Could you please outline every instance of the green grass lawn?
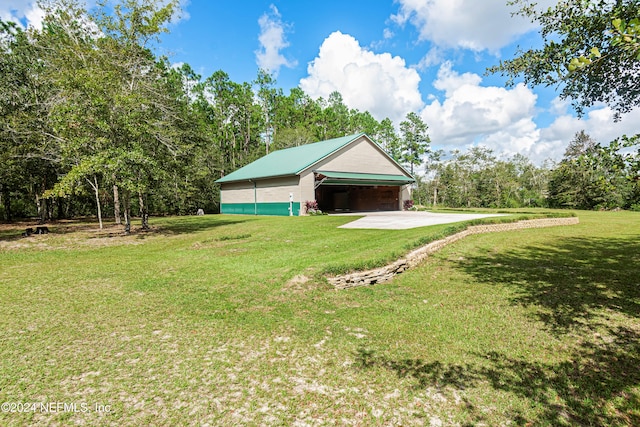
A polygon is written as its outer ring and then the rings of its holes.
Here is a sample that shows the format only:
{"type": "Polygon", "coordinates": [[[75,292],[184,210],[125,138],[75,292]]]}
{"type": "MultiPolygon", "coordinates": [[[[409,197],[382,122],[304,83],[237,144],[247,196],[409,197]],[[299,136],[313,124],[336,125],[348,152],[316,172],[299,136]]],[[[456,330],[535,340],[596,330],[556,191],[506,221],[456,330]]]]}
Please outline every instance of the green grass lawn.
{"type": "Polygon", "coordinates": [[[378,265],[396,258],[422,242],[446,232],[448,225],[409,230],[352,230],[335,228],[355,218],[337,217],[287,217],[215,216],[153,219],[154,231],[124,236],[109,231],[97,232],[94,224],[54,224],[49,235],[18,238],[18,229],[0,229],[0,403],[14,402],[0,411],[0,425],[125,425],[434,425],[563,425],[640,426],[640,212],[579,212],[580,225],[470,236],[438,252],[420,266],[385,284],[336,292],[320,278],[326,272],[378,265]]]}

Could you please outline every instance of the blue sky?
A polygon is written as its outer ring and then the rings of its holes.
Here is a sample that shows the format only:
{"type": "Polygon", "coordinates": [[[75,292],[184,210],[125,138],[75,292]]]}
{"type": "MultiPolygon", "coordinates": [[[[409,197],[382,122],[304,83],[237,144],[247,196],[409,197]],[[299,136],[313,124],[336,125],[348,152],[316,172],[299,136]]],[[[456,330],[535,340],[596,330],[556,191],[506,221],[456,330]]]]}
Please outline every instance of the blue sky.
{"type": "MultiPolygon", "coordinates": [[[[620,123],[613,123],[611,110],[603,106],[594,108],[583,119],[578,119],[567,102],[559,100],[553,88],[504,87],[505,79],[498,75],[485,76],[485,69],[503,59],[511,58],[517,47],[528,48],[540,44],[536,26],[524,19],[511,17],[513,10],[504,0],[329,0],[321,2],[294,0],[182,0],[182,17],[170,26],[170,34],[164,35],[159,50],[177,64],[186,63],[205,78],[218,70],[226,71],[232,80],[241,82],[254,80],[259,67],[267,68],[277,77],[278,85],[286,93],[298,85],[313,98],[326,97],[334,90],[341,92],[346,104],[353,108],[370,111],[378,120],[389,117],[397,124],[411,111],[418,113],[428,125],[433,148],[464,150],[474,145],[485,145],[501,155],[524,154],[538,164],[548,158],[559,161],[567,144],[579,130],[584,130],[601,143],[605,143],[621,135],[640,132],[640,111],[629,112],[620,123]]],[[[1,0],[0,17],[20,21],[24,26],[37,24],[41,18],[33,0],[1,0]]],[[[554,5],[556,0],[538,0],[541,6],[554,5]]]]}
{"type": "MultiPolygon", "coordinates": [[[[255,51],[260,49],[259,37],[261,30],[259,23],[261,17],[266,16],[272,20],[279,19],[288,45],[282,52],[285,57],[295,62],[296,66],[278,68],[278,81],[283,88],[295,87],[306,74],[307,64],[315,58],[322,43],[333,31],[340,31],[353,36],[367,47],[381,43],[386,22],[397,7],[390,1],[331,1],[319,2],[297,1],[261,1],[252,0],[235,2],[219,1],[191,1],[185,8],[189,15],[188,20],[172,26],[170,35],[163,37],[163,47],[174,54],[172,59],[189,63],[200,72],[208,75],[221,68],[237,81],[249,81],[255,78],[257,65],[255,51]],[[275,15],[272,7],[276,8],[279,18],[275,15]]],[[[419,61],[420,53],[406,37],[397,48],[407,54],[412,51],[419,61]]]]}

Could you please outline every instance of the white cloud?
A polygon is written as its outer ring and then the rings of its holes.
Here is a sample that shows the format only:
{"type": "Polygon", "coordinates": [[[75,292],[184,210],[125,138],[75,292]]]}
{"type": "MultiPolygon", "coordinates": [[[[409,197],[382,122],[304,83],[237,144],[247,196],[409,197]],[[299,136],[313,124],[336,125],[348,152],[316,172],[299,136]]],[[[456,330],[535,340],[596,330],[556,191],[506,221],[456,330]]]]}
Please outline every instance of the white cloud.
{"type": "Polygon", "coordinates": [[[44,20],[45,16],[45,10],[41,9],[39,5],[33,4],[31,8],[24,13],[28,23],[28,26],[36,28],[42,28],[42,24],[44,20]]]}
{"type": "Polygon", "coordinates": [[[492,149],[496,155],[504,155],[511,156],[515,154],[523,154],[531,160],[540,163],[544,160],[549,157],[549,151],[553,146],[540,140],[541,131],[530,117],[525,117],[487,134],[480,142],[484,145],[492,149]]]}
{"type": "Polygon", "coordinates": [[[44,12],[40,7],[35,0],[3,0],[0,6],[0,18],[4,21],[11,21],[19,24],[22,28],[29,27],[41,28],[44,16],[44,12]]]}
{"type": "Polygon", "coordinates": [[[440,68],[437,79],[433,83],[436,88],[445,92],[445,99],[442,103],[437,99],[425,107],[421,114],[433,132],[432,139],[446,145],[457,145],[474,142],[480,136],[490,134],[506,128],[525,119],[529,119],[533,116],[537,96],[523,85],[518,85],[511,89],[496,87],[480,87],[481,77],[476,74],[468,73],[460,74],[453,70],[450,62],[446,62],[440,68]]]}
{"type": "Polygon", "coordinates": [[[393,57],[388,53],[377,54],[360,46],[359,42],[351,36],[338,32],[334,32],[324,40],[318,55],[308,66],[308,77],[301,79],[300,88],[313,98],[322,97],[326,99],[334,91],[340,92],[346,105],[361,111],[369,111],[378,121],[388,117],[395,122],[402,120],[408,112],[419,110],[424,105],[418,87],[421,78],[415,70],[407,67],[405,61],[397,56],[393,57]]]}
{"type": "Polygon", "coordinates": [[[462,88],[472,86],[478,86],[482,79],[480,76],[474,73],[468,73],[460,74],[452,70],[452,62],[447,61],[442,64],[438,72],[437,78],[433,83],[434,87],[439,90],[444,91],[447,96],[451,95],[462,88]]]}
{"type": "Polygon", "coordinates": [[[419,62],[416,66],[416,69],[423,71],[435,65],[445,63],[445,57],[444,52],[441,48],[437,47],[432,47],[427,53],[419,62]]]}
{"type": "Polygon", "coordinates": [[[434,146],[438,148],[464,150],[474,145],[481,144],[493,149],[496,154],[510,154],[521,153],[528,156],[534,153],[540,133],[533,121],[537,96],[522,84],[516,86],[512,89],[479,86],[482,80],[479,75],[471,73],[460,74],[453,70],[450,62],[446,62],[440,67],[437,78],[434,82],[434,87],[445,92],[445,101],[434,100],[422,110],[421,116],[429,126],[430,135],[434,146]]]}
{"type": "Polygon", "coordinates": [[[447,62],[440,67],[434,86],[445,93],[444,101],[433,100],[422,110],[421,115],[427,124],[434,148],[442,148],[448,151],[456,149],[463,151],[475,145],[483,145],[493,150],[496,155],[512,155],[520,152],[538,165],[547,159],[560,160],[568,144],[579,130],[584,130],[598,142],[605,144],[624,134],[631,135],[640,132],[640,109],[623,116],[620,122],[613,122],[613,113],[609,107],[595,108],[580,120],[571,114],[568,103],[559,99],[552,100],[549,111],[558,117],[547,127],[541,128],[533,121],[539,110],[536,105],[537,97],[530,89],[520,84],[511,89],[481,86],[482,77],[472,73],[461,74],[453,70],[451,63],[447,62]]]}
{"type": "MultiPolygon", "coordinates": [[[[427,53],[415,67],[418,70],[425,70],[434,65],[441,64],[433,86],[438,92],[427,97],[428,103],[420,113],[427,124],[434,148],[465,150],[474,145],[485,145],[499,155],[521,153],[540,165],[547,158],[561,160],[567,145],[579,130],[583,130],[603,145],[624,134],[631,135],[640,132],[640,111],[634,111],[624,116],[620,122],[613,122],[613,112],[607,107],[594,108],[583,118],[576,118],[569,101],[555,99],[546,107],[546,113],[556,117],[552,123],[543,127],[536,124],[537,115],[542,111],[534,91],[521,84],[511,88],[482,86],[482,77],[475,73],[461,73],[453,69],[452,62],[444,61],[453,49],[465,49],[478,53],[487,52],[495,54],[524,34],[537,28],[528,19],[511,15],[516,9],[503,0],[396,0],[399,5],[398,13],[390,18],[399,26],[412,25],[419,31],[419,41],[429,41],[427,53]]],[[[537,8],[545,8],[557,4],[557,0],[539,0],[537,8]]]]}
{"type": "MultiPolygon", "coordinates": [[[[393,21],[402,26],[409,22],[419,30],[419,38],[423,41],[429,41],[443,48],[462,48],[478,52],[486,50],[494,52],[514,41],[517,37],[535,28],[529,20],[512,14],[516,9],[506,4],[506,0],[397,0],[400,4],[399,13],[391,17],[393,21]]],[[[557,3],[552,0],[542,0],[538,2],[541,7],[557,3]]]]}
{"type": "Polygon", "coordinates": [[[583,130],[590,136],[598,142],[604,145],[625,134],[631,136],[640,132],[640,109],[634,110],[622,116],[621,120],[618,122],[613,121],[614,113],[609,107],[600,107],[592,110],[582,118],[578,118],[570,114],[559,115],[548,127],[541,130],[541,141],[557,146],[555,159],[559,160],[562,156],[567,145],[574,137],[577,132],[583,130]]]}
{"type": "Polygon", "coordinates": [[[291,68],[297,64],[296,61],[291,61],[287,59],[281,54],[281,50],[289,46],[285,34],[287,27],[282,21],[281,16],[277,8],[272,4],[270,7],[270,12],[262,15],[259,20],[260,31],[259,40],[261,48],[255,52],[257,64],[260,68],[267,70],[277,75],[280,68],[284,66],[291,68]]]}

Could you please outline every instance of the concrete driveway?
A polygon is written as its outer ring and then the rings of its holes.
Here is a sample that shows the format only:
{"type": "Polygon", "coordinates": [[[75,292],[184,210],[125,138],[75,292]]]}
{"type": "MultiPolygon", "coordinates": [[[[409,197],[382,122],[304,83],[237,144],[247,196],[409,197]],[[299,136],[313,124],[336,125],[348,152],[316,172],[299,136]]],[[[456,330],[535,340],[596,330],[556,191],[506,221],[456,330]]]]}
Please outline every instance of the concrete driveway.
{"type": "Polygon", "coordinates": [[[411,211],[393,211],[391,212],[368,212],[356,213],[334,214],[344,216],[360,216],[365,215],[364,217],[343,225],[338,228],[365,229],[406,229],[458,222],[482,218],[504,216],[504,214],[468,214],[438,213],[411,211]]]}

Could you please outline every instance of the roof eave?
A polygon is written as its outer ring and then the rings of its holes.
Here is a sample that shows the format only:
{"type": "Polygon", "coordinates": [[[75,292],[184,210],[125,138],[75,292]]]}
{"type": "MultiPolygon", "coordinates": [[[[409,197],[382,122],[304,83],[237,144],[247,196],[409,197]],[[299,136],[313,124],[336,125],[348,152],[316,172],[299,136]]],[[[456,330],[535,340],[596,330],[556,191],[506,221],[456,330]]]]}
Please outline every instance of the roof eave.
{"type": "Polygon", "coordinates": [[[225,183],[240,182],[250,182],[269,179],[286,177],[291,176],[296,176],[300,174],[296,173],[288,173],[286,174],[272,175],[255,177],[234,179],[226,180],[222,177],[214,182],[223,184],[225,183]]]}

